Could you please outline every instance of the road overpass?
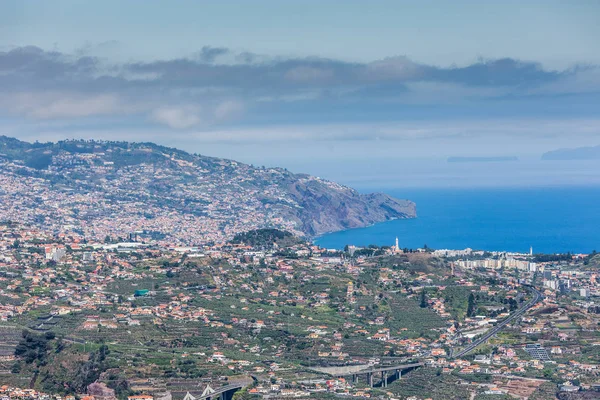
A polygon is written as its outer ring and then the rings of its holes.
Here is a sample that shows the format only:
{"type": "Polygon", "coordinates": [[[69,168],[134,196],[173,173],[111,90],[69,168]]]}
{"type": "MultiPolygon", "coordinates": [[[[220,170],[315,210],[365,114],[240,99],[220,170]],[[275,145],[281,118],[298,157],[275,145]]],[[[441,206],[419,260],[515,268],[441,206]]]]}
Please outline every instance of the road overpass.
{"type": "Polygon", "coordinates": [[[212,389],[209,384],[202,393],[187,392],[184,397],[184,400],[231,400],[235,392],[246,387],[250,385],[254,381],[251,379],[246,380],[242,380],[234,382],[216,389],[212,389]]]}
{"type": "Polygon", "coordinates": [[[337,367],[320,367],[310,368],[313,370],[331,375],[337,377],[342,377],[351,378],[353,382],[357,382],[360,377],[365,377],[371,387],[377,386],[386,387],[388,383],[397,379],[400,379],[402,375],[402,371],[406,371],[415,369],[424,365],[423,363],[417,362],[415,363],[392,365],[361,365],[337,367]],[[375,377],[379,375],[380,379],[379,383],[375,383],[375,377]]]}

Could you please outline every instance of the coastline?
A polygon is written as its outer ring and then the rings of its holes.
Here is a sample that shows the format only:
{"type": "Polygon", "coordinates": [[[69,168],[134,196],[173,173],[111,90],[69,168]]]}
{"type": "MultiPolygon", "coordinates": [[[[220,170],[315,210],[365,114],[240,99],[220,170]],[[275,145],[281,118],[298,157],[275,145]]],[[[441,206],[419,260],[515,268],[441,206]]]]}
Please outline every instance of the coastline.
{"type": "Polygon", "coordinates": [[[318,239],[328,235],[345,232],[356,230],[369,228],[377,225],[399,220],[409,220],[416,219],[417,216],[413,217],[401,218],[395,217],[384,221],[376,222],[363,226],[332,231],[320,233],[320,234],[309,237],[309,240],[313,243],[318,239]]]}
{"type": "Polygon", "coordinates": [[[489,251],[528,252],[531,245],[536,253],[589,253],[600,248],[600,240],[595,227],[600,226],[600,210],[595,199],[600,198],[600,187],[595,186],[575,187],[556,186],[539,188],[462,189],[385,190],[393,196],[410,198],[419,205],[419,217],[393,219],[358,228],[352,228],[321,234],[311,238],[311,242],[326,248],[342,249],[348,243],[356,246],[381,245],[392,245],[397,236],[401,248],[419,248],[426,244],[433,249],[461,249],[470,248],[489,251]]]}

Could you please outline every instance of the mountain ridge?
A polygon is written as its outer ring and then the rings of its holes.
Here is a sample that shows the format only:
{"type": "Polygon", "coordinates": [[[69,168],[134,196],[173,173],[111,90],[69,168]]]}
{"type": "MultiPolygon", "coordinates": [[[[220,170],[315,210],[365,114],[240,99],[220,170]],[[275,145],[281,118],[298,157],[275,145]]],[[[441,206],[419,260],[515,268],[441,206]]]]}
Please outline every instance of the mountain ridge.
{"type": "Polygon", "coordinates": [[[83,140],[66,140],[53,143],[27,142],[0,135],[0,170],[3,175],[0,212],[0,219],[22,218],[36,226],[52,221],[54,231],[65,232],[66,226],[86,237],[121,236],[133,231],[146,231],[166,236],[180,243],[197,243],[228,239],[238,232],[258,228],[277,228],[310,237],[341,230],[366,226],[392,219],[416,217],[416,206],[412,201],[395,199],[383,193],[361,194],[352,188],[306,174],[290,172],[283,168],[256,167],[236,161],[194,154],[149,142],[134,142],[83,140]]]}

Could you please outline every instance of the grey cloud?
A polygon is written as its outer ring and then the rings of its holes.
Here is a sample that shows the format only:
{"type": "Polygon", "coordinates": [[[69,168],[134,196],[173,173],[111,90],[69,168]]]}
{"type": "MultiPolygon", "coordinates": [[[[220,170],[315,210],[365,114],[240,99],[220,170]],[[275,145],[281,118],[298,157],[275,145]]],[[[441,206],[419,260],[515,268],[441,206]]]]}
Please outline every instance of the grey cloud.
{"type": "Polygon", "coordinates": [[[250,64],[264,59],[266,58],[257,54],[250,52],[241,52],[235,56],[235,60],[240,63],[246,64],[250,64]]]}
{"type": "Polygon", "coordinates": [[[87,56],[73,58],[58,52],[48,52],[33,46],[27,46],[14,49],[7,52],[0,52],[0,88],[7,89],[16,88],[20,90],[27,88],[45,89],[52,87],[57,88],[79,82],[83,88],[99,71],[99,63],[97,59],[87,56]]]}
{"type": "Polygon", "coordinates": [[[428,68],[434,70],[435,68],[417,64],[413,62],[403,55],[399,57],[391,57],[369,63],[365,67],[364,74],[370,79],[376,81],[387,80],[393,80],[406,81],[418,79],[425,76],[428,68]]]}
{"type": "Polygon", "coordinates": [[[333,77],[334,73],[331,69],[316,68],[307,66],[300,66],[292,68],[285,73],[285,77],[290,80],[298,82],[303,82],[326,81],[333,77]]]}
{"type": "Polygon", "coordinates": [[[561,73],[543,70],[540,64],[529,62],[524,62],[508,58],[493,60],[486,61],[482,60],[477,63],[461,68],[449,68],[447,69],[427,67],[429,76],[436,80],[480,86],[532,86],[554,81],[563,75],[572,73],[572,71],[568,71],[561,73]]]}
{"type": "Polygon", "coordinates": [[[216,58],[225,54],[229,53],[229,49],[223,47],[219,47],[203,46],[198,54],[198,58],[201,62],[210,63],[214,62],[216,58]]]}
{"type": "Polygon", "coordinates": [[[0,103],[0,111],[37,118],[103,115],[109,113],[142,114],[149,120],[184,129],[197,126],[208,121],[219,123],[238,117],[254,103],[266,109],[265,104],[278,102],[311,104],[322,113],[328,105],[365,104],[364,113],[395,101],[399,104],[435,105],[450,101],[516,97],[544,92],[544,88],[557,95],[570,88],[560,82],[571,82],[584,71],[588,78],[580,85],[589,87],[589,79],[598,79],[597,67],[590,66],[561,71],[547,71],[536,63],[510,59],[482,60],[464,67],[442,67],[417,63],[404,56],[391,57],[367,63],[362,63],[315,57],[297,58],[271,58],[251,53],[236,53],[226,48],[205,46],[192,57],[148,62],[110,63],[89,55],[71,55],[30,46],[0,52],[0,90],[4,99],[0,103]],[[36,93],[68,93],[73,102],[54,102],[44,108],[45,112],[37,112],[25,106],[11,106],[6,99],[26,93],[34,98],[36,93]],[[196,109],[209,110],[207,115],[191,112],[196,109]]]}
{"type": "Polygon", "coordinates": [[[50,52],[34,47],[22,47],[6,52],[0,52],[0,71],[2,75],[1,85],[6,84],[9,78],[22,82],[22,78],[29,78],[42,85],[75,83],[82,84],[113,77],[115,85],[139,85],[138,80],[127,78],[140,73],[157,78],[144,80],[147,86],[154,85],[196,87],[220,86],[238,88],[254,88],[270,84],[272,89],[287,89],[299,86],[340,87],[365,86],[385,83],[400,84],[419,81],[456,83],[471,86],[507,86],[534,85],[553,81],[574,71],[553,72],[544,70],[539,64],[509,59],[481,61],[468,66],[444,68],[416,63],[405,57],[392,57],[368,63],[354,63],[337,60],[320,58],[263,59],[256,63],[256,56],[249,53],[238,54],[234,64],[215,64],[216,58],[232,52],[228,49],[205,46],[198,52],[196,57],[112,65],[107,65],[90,56],[74,57],[57,52],[50,52]]]}

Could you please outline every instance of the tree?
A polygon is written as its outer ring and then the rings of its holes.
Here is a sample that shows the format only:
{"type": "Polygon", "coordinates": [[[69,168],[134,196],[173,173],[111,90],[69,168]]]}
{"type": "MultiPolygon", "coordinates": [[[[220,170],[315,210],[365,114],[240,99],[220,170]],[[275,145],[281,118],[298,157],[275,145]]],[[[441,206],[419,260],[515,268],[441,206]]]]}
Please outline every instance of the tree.
{"type": "Polygon", "coordinates": [[[421,292],[420,303],[420,307],[422,308],[426,308],[428,305],[426,296],[424,287],[421,292]]]}
{"type": "Polygon", "coordinates": [[[40,364],[44,364],[46,360],[48,345],[48,341],[53,340],[56,335],[52,332],[47,332],[43,335],[33,334],[26,330],[22,331],[22,338],[15,348],[14,354],[18,357],[23,358],[28,365],[36,361],[40,364]]]}
{"type": "Polygon", "coordinates": [[[472,292],[469,295],[468,299],[467,316],[469,317],[473,316],[473,315],[475,311],[475,298],[472,292]]]}
{"type": "Polygon", "coordinates": [[[509,301],[509,310],[511,311],[515,311],[518,307],[517,302],[514,298],[510,298],[509,301]]]}
{"type": "Polygon", "coordinates": [[[17,361],[18,362],[15,362],[11,368],[11,373],[16,374],[20,373],[22,368],[21,363],[17,361]]]}

